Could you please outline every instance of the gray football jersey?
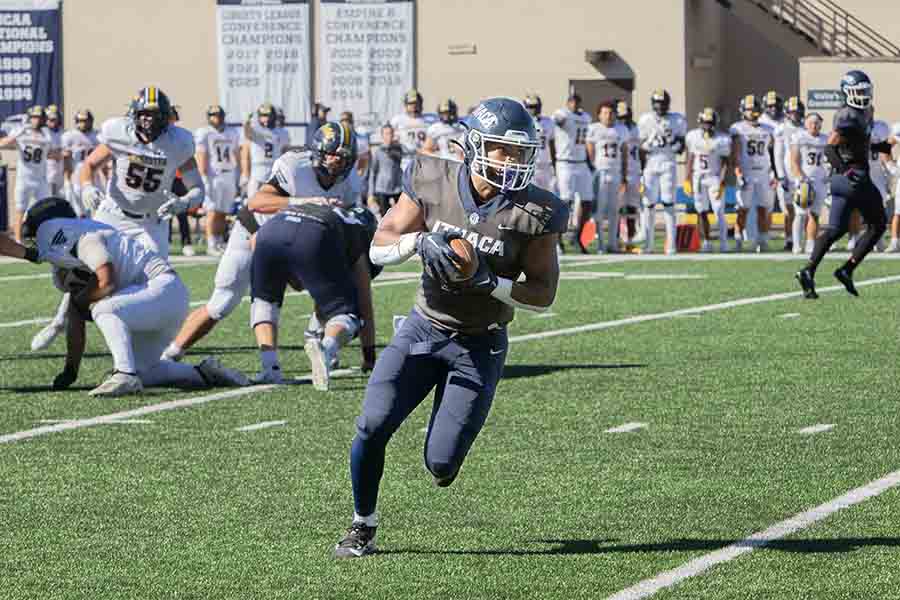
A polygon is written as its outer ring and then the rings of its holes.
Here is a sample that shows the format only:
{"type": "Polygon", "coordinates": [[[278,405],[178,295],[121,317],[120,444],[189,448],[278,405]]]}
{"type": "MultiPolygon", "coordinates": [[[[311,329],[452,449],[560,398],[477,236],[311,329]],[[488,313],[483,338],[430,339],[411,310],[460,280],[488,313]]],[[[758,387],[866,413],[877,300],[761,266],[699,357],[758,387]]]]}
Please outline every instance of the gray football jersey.
{"type": "MultiPolygon", "coordinates": [[[[480,260],[485,260],[495,274],[515,281],[523,271],[524,249],[529,241],[535,237],[565,232],[568,221],[568,208],[557,196],[532,184],[522,191],[496,195],[489,203],[480,206],[475,203],[471,189],[469,170],[463,163],[420,154],[406,174],[403,187],[406,194],[421,207],[427,230],[434,232],[449,230],[459,232],[477,251],[480,260]]],[[[417,293],[416,310],[439,327],[465,333],[482,333],[493,325],[504,325],[513,319],[514,311],[512,307],[492,297],[465,297],[446,292],[431,278],[423,275],[417,293]]]]}

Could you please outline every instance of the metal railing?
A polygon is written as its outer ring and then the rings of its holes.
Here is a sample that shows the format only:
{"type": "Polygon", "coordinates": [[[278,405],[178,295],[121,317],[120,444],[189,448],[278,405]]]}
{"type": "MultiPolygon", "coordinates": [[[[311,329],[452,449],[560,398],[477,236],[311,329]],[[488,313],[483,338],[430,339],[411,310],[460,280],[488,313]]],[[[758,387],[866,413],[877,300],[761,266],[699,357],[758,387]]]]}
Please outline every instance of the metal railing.
{"type": "Polygon", "coordinates": [[[832,0],[751,0],[758,6],[805,37],[826,54],[834,56],[865,57],[900,56],[900,47],[846,10],[832,0]]]}

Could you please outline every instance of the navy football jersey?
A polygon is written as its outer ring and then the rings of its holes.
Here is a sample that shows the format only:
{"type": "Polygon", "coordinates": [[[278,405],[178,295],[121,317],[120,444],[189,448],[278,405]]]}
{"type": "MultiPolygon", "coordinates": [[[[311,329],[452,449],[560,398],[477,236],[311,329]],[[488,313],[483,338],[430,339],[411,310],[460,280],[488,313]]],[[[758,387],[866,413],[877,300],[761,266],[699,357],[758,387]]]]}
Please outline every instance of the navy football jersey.
{"type": "Polygon", "coordinates": [[[843,137],[844,141],[836,146],[837,153],[846,166],[859,170],[869,171],[870,139],[873,120],[871,111],[848,107],[842,107],[834,116],[833,129],[843,137]]]}

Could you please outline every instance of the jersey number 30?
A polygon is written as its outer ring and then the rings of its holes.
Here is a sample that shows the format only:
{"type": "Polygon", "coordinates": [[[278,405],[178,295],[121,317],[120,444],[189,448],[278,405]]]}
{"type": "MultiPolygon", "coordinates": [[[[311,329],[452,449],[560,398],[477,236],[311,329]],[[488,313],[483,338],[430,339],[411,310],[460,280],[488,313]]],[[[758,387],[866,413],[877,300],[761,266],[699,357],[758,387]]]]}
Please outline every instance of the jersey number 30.
{"type": "Polygon", "coordinates": [[[134,189],[142,189],[146,192],[155,192],[160,187],[163,170],[145,167],[136,163],[130,163],[125,180],[127,185],[134,189]]]}

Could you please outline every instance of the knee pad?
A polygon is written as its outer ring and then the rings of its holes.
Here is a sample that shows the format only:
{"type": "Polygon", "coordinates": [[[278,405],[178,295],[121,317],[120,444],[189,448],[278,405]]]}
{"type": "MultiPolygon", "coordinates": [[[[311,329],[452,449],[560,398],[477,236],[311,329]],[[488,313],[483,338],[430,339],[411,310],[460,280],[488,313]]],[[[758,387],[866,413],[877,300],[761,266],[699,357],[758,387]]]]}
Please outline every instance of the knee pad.
{"type": "Polygon", "coordinates": [[[262,323],[271,323],[276,326],[279,321],[280,311],[280,307],[274,303],[258,298],[253,298],[251,305],[251,328],[262,323]]]}
{"type": "Polygon", "coordinates": [[[241,303],[241,296],[235,290],[217,287],[213,292],[206,306],[208,314],[213,320],[220,321],[229,315],[241,303]]]}
{"type": "Polygon", "coordinates": [[[361,321],[356,315],[350,314],[341,314],[333,317],[326,322],[325,329],[327,330],[329,326],[341,326],[342,332],[338,338],[338,344],[342,347],[355,338],[361,327],[361,321]]]}

